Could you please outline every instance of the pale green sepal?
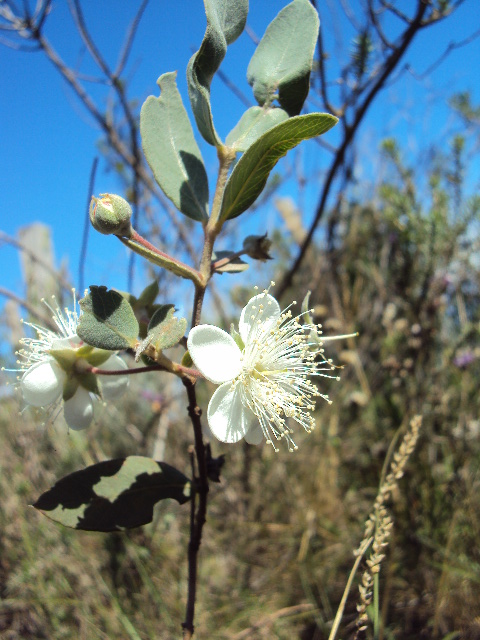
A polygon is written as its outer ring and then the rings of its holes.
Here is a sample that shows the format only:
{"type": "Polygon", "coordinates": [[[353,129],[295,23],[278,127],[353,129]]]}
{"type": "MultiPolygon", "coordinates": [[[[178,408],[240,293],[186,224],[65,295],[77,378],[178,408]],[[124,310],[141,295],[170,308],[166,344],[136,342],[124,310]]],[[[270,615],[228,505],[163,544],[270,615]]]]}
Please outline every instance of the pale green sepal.
{"type": "Polygon", "coordinates": [[[206,221],[208,217],[208,180],[200,150],[195,140],[192,127],[176,84],[176,71],[162,74],[157,82],[161,92],[160,97],[149,96],[143,104],[140,115],[140,128],[143,148],[145,156],[157,182],[165,194],[183,214],[197,221],[206,221]]]}
{"type": "Polygon", "coordinates": [[[194,365],[193,361],[188,350],[184,353],[184,354],[181,361],[181,365],[188,368],[192,368],[194,365]]]}
{"type": "Polygon", "coordinates": [[[79,386],[79,380],[75,377],[67,377],[64,383],[63,390],[63,401],[65,402],[72,398],[76,392],[79,386]]]}
{"type": "Polygon", "coordinates": [[[91,353],[84,356],[85,359],[91,366],[98,367],[105,363],[112,355],[111,351],[106,350],[102,349],[94,349],[91,353]]]}
{"type": "Polygon", "coordinates": [[[291,116],[299,115],[309,91],[309,80],[319,28],[319,19],[317,13],[309,0],[294,0],[281,11],[269,25],[250,62],[247,71],[247,80],[252,87],[255,97],[260,105],[271,105],[274,99],[277,99],[281,107],[291,116]]]}
{"type": "Polygon", "coordinates": [[[188,63],[187,70],[188,91],[192,108],[199,131],[206,141],[214,146],[219,147],[222,143],[214,127],[210,101],[210,86],[214,75],[218,69],[226,53],[228,45],[235,41],[244,29],[248,12],[248,0],[204,0],[205,9],[207,18],[207,28],[199,51],[194,54],[188,63]]]}
{"type": "Polygon", "coordinates": [[[103,286],[90,286],[90,292],[79,302],[82,312],[77,329],[77,335],[84,341],[91,345],[101,349],[116,351],[135,347],[139,330],[139,326],[132,308],[129,303],[121,294],[114,290],[108,290],[103,286]]]}
{"type": "Polygon", "coordinates": [[[230,327],[230,334],[234,341],[242,352],[243,352],[245,346],[240,334],[235,328],[233,322],[230,327]]]}
{"type": "Polygon", "coordinates": [[[76,353],[77,357],[85,358],[94,351],[95,348],[90,345],[83,345],[83,346],[77,349],[76,348],[76,353]]]}
{"type": "Polygon", "coordinates": [[[87,372],[77,375],[78,382],[84,389],[97,395],[97,396],[101,396],[100,386],[98,383],[98,379],[96,375],[90,372],[87,372]]]}
{"type": "Polygon", "coordinates": [[[337,117],[324,113],[314,113],[293,117],[277,125],[268,131],[249,147],[239,160],[232,172],[227,182],[221,208],[220,217],[221,222],[233,218],[241,214],[253,204],[264,188],[270,173],[280,158],[302,141],[323,134],[334,126],[338,121],[337,117]]]}
{"type": "Polygon", "coordinates": [[[73,349],[51,349],[48,353],[53,357],[63,370],[68,374],[71,370],[77,359],[77,352],[73,349]]]}
{"type": "Polygon", "coordinates": [[[248,109],[242,116],[240,120],[228,135],[226,139],[226,145],[233,148],[238,151],[244,151],[267,131],[281,122],[288,119],[288,113],[282,109],[278,108],[267,108],[255,106],[248,109]]]}

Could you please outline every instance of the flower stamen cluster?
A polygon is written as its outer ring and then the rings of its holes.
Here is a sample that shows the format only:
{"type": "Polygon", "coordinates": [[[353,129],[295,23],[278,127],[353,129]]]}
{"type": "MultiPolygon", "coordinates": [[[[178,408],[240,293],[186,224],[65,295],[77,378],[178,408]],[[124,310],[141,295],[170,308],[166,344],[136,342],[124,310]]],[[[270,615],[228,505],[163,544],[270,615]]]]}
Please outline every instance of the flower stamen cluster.
{"type": "Polygon", "coordinates": [[[118,356],[110,352],[97,349],[83,342],[76,333],[79,317],[76,308],[74,291],[74,300],[73,311],[68,309],[61,310],[56,303],[54,295],[52,305],[41,299],[50,311],[57,331],[51,330],[30,322],[23,323],[35,331],[36,336],[23,338],[18,353],[17,370],[23,374],[19,378],[19,385],[26,403],[31,406],[47,408],[49,417],[55,419],[58,414],[62,398],[64,402],[64,417],[69,427],[75,430],[83,429],[89,426],[93,419],[93,401],[95,396],[99,396],[106,400],[117,397],[125,391],[128,385],[128,376],[115,376],[103,378],[100,383],[92,372],[92,367],[102,364],[102,369],[111,371],[128,369],[126,363],[118,356]]]}
{"type": "Polygon", "coordinates": [[[320,392],[310,378],[321,377],[340,379],[330,373],[335,367],[331,360],[325,359],[322,344],[318,339],[321,333],[319,326],[300,322],[308,312],[293,316],[290,306],[281,312],[278,302],[267,289],[251,299],[242,312],[239,323],[239,332],[231,336],[219,328],[209,325],[202,325],[192,328],[188,338],[188,348],[194,364],[208,380],[221,385],[212,397],[208,410],[208,422],[213,435],[223,442],[235,442],[244,437],[250,444],[258,444],[264,439],[276,449],[275,441],[286,439],[290,452],[298,448],[293,438],[293,424],[300,425],[308,434],[315,428],[315,421],[312,413],[318,396],[331,403],[328,395],[320,392]]]}

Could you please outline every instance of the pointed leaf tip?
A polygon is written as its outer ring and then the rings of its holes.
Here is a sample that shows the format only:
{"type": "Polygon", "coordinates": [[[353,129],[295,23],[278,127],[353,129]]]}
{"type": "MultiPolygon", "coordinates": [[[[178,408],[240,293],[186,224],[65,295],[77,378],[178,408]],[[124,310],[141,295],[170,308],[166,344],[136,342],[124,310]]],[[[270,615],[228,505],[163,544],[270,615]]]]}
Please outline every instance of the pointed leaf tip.
{"type": "Polygon", "coordinates": [[[280,158],[302,141],[323,134],[334,126],[338,121],[337,117],[324,113],[313,113],[293,117],[271,128],[247,149],[236,165],[229,178],[226,187],[222,204],[220,219],[224,221],[235,217],[241,214],[253,204],[264,188],[270,173],[280,158]]]}

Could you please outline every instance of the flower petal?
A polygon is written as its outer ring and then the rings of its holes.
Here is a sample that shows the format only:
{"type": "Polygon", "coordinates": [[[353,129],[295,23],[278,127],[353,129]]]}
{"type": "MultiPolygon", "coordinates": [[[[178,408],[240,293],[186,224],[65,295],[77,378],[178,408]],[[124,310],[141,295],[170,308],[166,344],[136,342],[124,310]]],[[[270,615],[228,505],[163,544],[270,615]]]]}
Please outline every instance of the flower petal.
{"type": "Polygon", "coordinates": [[[212,433],[218,440],[228,443],[235,443],[242,439],[249,430],[254,419],[254,415],[249,408],[243,405],[240,386],[232,387],[232,384],[228,382],[221,385],[213,395],[210,401],[207,414],[209,427],[212,433]]]}
{"type": "Polygon", "coordinates": [[[239,322],[239,332],[244,343],[246,344],[248,340],[251,331],[254,327],[258,330],[259,326],[262,331],[266,330],[277,321],[281,314],[281,309],[276,299],[272,296],[268,294],[263,293],[252,297],[242,311],[239,322]]]}
{"type": "Polygon", "coordinates": [[[72,398],[64,403],[64,417],[67,424],[73,430],[82,430],[86,428],[91,424],[93,417],[93,402],[89,392],[81,387],[80,386],[72,398]]]}
{"type": "Polygon", "coordinates": [[[259,445],[264,439],[264,434],[262,428],[258,422],[255,424],[253,424],[245,436],[245,440],[248,444],[255,445],[259,445]]]}
{"type": "MultiPolygon", "coordinates": [[[[105,376],[99,375],[97,379],[99,380],[103,399],[108,400],[120,397],[126,390],[129,384],[129,376],[105,376]]],[[[128,366],[124,360],[117,355],[112,355],[109,359],[102,364],[99,368],[111,371],[124,369],[128,369],[128,366]]]]}
{"type": "Polygon", "coordinates": [[[53,359],[37,363],[28,369],[23,376],[20,385],[25,401],[29,404],[36,407],[47,406],[53,403],[61,396],[66,375],[53,359]]]}
{"type": "Polygon", "coordinates": [[[200,325],[191,329],[187,342],[188,350],[195,365],[205,378],[216,384],[220,384],[232,380],[241,372],[242,367],[240,350],[231,336],[220,328],[210,325],[200,325]]]}
{"type": "Polygon", "coordinates": [[[75,350],[82,346],[83,342],[76,334],[69,337],[56,338],[52,342],[52,349],[67,349],[69,348],[75,350]]]}

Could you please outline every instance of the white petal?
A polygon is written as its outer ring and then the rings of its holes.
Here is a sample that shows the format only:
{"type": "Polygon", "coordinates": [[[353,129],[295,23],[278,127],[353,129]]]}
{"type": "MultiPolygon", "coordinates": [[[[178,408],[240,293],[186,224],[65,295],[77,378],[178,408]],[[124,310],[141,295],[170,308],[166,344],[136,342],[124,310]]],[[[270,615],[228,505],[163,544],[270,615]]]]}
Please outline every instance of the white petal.
{"type": "Polygon", "coordinates": [[[76,334],[69,337],[55,339],[52,343],[52,349],[68,349],[68,348],[76,350],[83,345],[83,342],[76,334]]]}
{"type": "Polygon", "coordinates": [[[220,328],[210,325],[200,325],[191,329],[187,342],[188,351],[195,365],[205,378],[216,384],[220,384],[232,380],[241,372],[242,367],[240,350],[231,336],[220,328]]]}
{"type": "Polygon", "coordinates": [[[250,332],[253,328],[259,328],[263,331],[274,325],[281,314],[281,309],[276,299],[272,295],[262,293],[250,299],[242,311],[239,322],[239,332],[245,345],[248,340],[250,332]]]}
{"type": "Polygon", "coordinates": [[[29,404],[36,407],[47,406],[56,401],[62,393],[63,389],[63,385],[66,375],[56,362],[52,360],[47,360],[38,363],[29,368],[23,375],[20,385],[25,401],[29,404]]]}
{"type": "MultiPolygon", "coordinates": [[[[127,389],[129,382],[129,376],[107,376],[99,375],[97,378],[100,383],[103,399],[108,400],[120,397],[127,389]]],[[[98,368],[111,371],[124,369],[128,369],[128,366],[122,358],[116,355],[113,355],[98,368]]]]}
{"type": "Polygon", "coordinates": [[[81,430],[86,428],[91,424],[93,417],[93,402],[89,392],[81,387],[79,387],[73,397],[64,403],[64,418],[69,427],[73,430],[81,430]]]}
{"type": "Polygon", "coordinates": [[[259,423],[252,425],[252,426],[245,436],[245,439],[248,444],[255,445],[259,445],[264,439],[264,434],[261,427],[259,423]]]}
{"type": "Polygon", "coordinates": [[[228,443],[235,443],[242,439],[249,430],[254,416],[250,409],[242,404],[240,388],[237,384],[233,390],[231,383],[225,383],[219,387],[213,395],[210,401],[207,414],[209,427],[212,433],[218,440],[228,443]]]}

